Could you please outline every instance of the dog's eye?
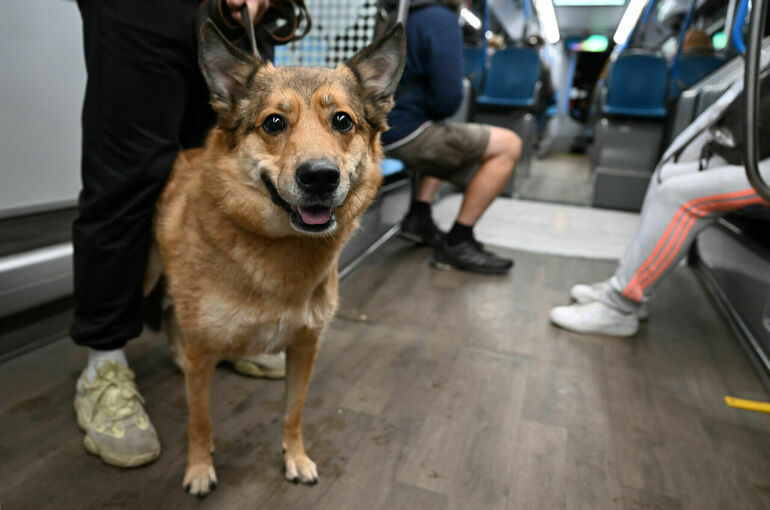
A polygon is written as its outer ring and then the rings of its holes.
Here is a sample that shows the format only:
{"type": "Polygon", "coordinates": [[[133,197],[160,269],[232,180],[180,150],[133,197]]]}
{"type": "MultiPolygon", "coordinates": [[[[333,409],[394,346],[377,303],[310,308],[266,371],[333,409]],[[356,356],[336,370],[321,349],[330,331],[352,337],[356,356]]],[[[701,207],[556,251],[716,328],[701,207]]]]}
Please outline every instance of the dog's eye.
{"type": "Polygon", "coordinates": [[[272,114],[267,117],[263,122],[262,126],[265,131],[269,134],[273,135],[277,135],[285,130],[287,126],[285,119],[281,116],[277,114],[272,114]]]}
{"type": "Polygon", "coordinates": [[[349,131],[353,128],[354,124],[351,118],[347,113],[341,112],[336,112],[332,117],[332,125],[334,129],[344,133],[349,131]]]}

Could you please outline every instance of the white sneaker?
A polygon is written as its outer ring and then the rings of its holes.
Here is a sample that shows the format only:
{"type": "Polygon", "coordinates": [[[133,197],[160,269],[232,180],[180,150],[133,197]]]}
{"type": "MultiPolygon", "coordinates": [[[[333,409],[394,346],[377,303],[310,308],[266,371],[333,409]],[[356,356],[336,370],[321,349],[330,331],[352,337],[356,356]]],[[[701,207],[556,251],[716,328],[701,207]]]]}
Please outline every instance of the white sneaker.
{"type": "Polygon", "coordinates": [[[93,381],[87,381],[85,369],[76,383],[76,395],[74,403],[78,423],[85,433],[84,446],[92,454],[99,455],[104,462],[118,467],[135,467],[152,461],[160,457],[161,449],[157,434],[142,405],[144,401],[138,391],[134,382],[134,373],[125,365],[116,361],[101,361],[97,367],[93,381]]]}
{"type": "Polygon", "coordinates": [[[275,354],[267,354],[267,353],[244,357],[232,360],[233,368],[239,374],[251,377],[259,378],[278,379],[285,377],[286,359],[284,352],[279,352],[275,354]]]}
{"type": "MultiPolygon", "coordinates": [[[[570,295],[573,300],[579,304],[584,304],[599,301],[601,295],[611,289],[610,281],[606,280],[595,284],[575,284],[570,290],[570,295]]],[[[649,317],[649,313],[646,299],[643,299],[637,315],[638,319],[645,322],[649,317]]]]}
{"type": "Polygon", "coordinates": [[[639,322],[637,315],[633,313],[623,313],[598,301],[588,303],[555,307],[550,312],[549,317],[552,323],[565,329],[580,333],[591,334],[597,334],[620,337],[629,337],[634,335],[638,332],[639,322]]]}
{"type": "Polygon", "coordinates": [[[596,301],[598,301],[601,294],[611,289],[611,285],[609,280],[604,281],[592,284],[575,284],[570,290],[570,297],[579,304],[584,304],[596,301]]]}

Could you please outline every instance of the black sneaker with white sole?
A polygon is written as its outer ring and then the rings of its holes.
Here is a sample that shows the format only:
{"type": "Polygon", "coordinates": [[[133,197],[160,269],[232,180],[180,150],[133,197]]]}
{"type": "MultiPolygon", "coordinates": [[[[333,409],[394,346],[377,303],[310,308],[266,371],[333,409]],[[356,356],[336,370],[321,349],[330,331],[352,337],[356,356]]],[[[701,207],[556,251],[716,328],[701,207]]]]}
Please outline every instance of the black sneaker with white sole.
{"type": "Polygon", "coordinates": [[[506,274],[514,264],[513,260],[497,256],[480,248],[479,244],[471,239],[450,247],[446,240],[434,249],[433,266],[439,269],[449,269],[453,268],[473,272],[487,274],[506,274]]]}
{"type": "Polygon", "coordinates": [[[445,234],[436,225],[431,218],[422,216],[415,214],[409,214],[402,219],[400,237],[415,243],[427,245],[435,247],[439,246],[443,240],[445,234]]]}

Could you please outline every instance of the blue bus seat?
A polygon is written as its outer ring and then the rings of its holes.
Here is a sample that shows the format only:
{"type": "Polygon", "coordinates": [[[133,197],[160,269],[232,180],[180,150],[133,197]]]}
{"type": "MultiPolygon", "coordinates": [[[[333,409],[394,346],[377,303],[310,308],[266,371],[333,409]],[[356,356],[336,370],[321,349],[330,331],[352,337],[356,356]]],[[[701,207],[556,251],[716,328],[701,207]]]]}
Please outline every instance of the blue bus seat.
{"type": "Polygon", "coordinates": [[[676,76],[672,75],[672,80],[670,88],[670,99],[673,100],[677,98],[681,92],[695,84],[725,63],[725,59],[717,55],[712,54],[708,55],[704,54],[698,55],[682,55],[678,62],[676,76]]]}
{"type": "Polygon", "coordinates": [[[667,112],[666,108],[667,64],[664,57],[635,50],[630,50],[620,55],[613,64],[608,77],[607,98],[603,108],[603,113],[615,116],[622,116],[652,118],[662,118],[666,116],[667,112]]]}
{"type": "Polygon", "coordinates": [[[475,102],[480,105],[525,108],[530,108],[536,106],[535,88],[540,72],[540,61],[538,51],[534,48],[508,48],[496,52],[492,57],[483,86],[475,102]]]}
{"type": "Polygon", "coordinates": [[[464,75],[469,79],[475,92],[478,93],[482,81],[484,53],[484,48],[480,47],[475,47],[465,46],[463,52],[464,66],[463,71],[464,75]]]}

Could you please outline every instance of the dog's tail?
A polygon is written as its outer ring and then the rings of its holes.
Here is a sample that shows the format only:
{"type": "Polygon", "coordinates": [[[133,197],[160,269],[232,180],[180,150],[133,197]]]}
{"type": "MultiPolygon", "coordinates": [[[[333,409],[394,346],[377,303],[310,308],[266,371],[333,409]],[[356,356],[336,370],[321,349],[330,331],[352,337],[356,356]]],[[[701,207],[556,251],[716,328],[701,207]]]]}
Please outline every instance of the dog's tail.
{"type": "Polygon", "coordinates": [[[164,306],[166,301],[165,282],[163,275],[163,269],[159,251],[157,246],[154,242],[150,247],[143,284],[144,302],[144,321],[148,328],[154,331],[160,331],[162,325],[164,313],[164,306]]]}
{"type": "Polygon", "coordinates": [[[164,306],[166,299],[165,284],[165,280],[162,276],[150,293],[145,296],[144,303],[144,321],[146,326],[151,330],[157,332],[161,330],[163,324],[164,310],[164,306]]]}

